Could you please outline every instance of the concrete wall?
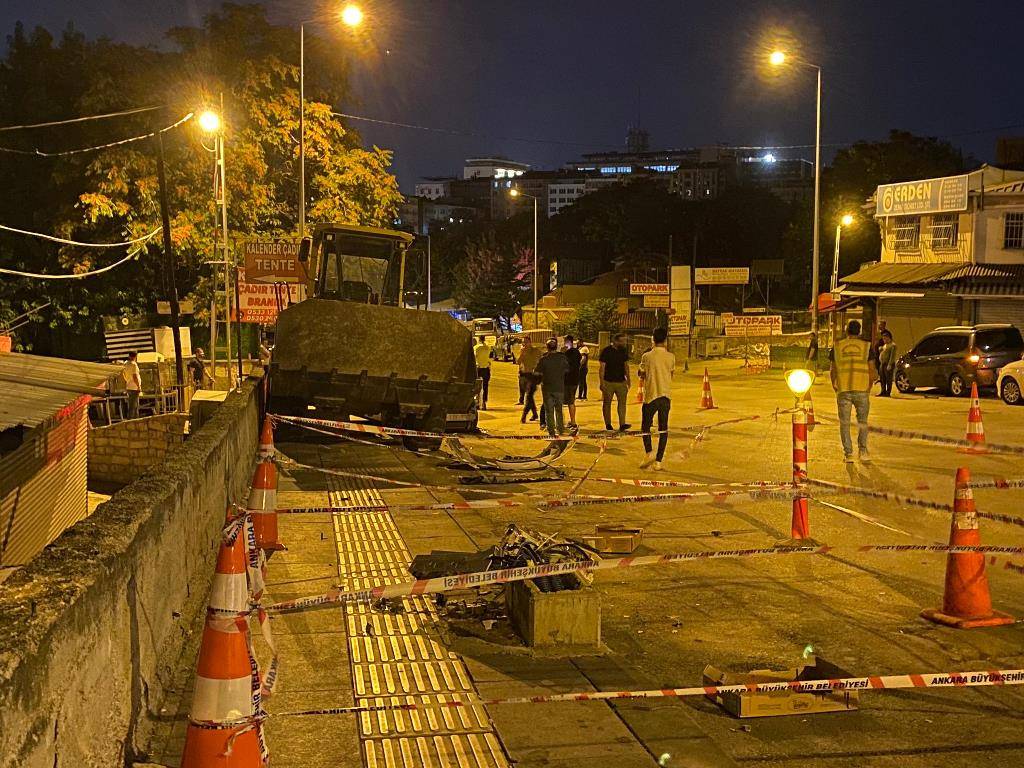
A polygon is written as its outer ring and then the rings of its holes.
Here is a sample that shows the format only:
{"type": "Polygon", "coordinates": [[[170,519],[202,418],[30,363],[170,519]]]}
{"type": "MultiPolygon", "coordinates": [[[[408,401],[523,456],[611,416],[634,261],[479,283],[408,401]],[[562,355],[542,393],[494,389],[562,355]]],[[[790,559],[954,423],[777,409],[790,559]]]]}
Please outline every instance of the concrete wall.
{"type": "Polygon", "coordinates": [[[146,476],[118,492],[91,516],[69,529],[29,564],[0,585],[0,768],[62,768],[66,766],[120,766],[142,758],[140,747],[169,680],[168,671],[204,602],[215,560],[215,545],[229,498],[241,498],[249,480],[258,439],[259,380],[250,378],[203,428],[166,457],[163,471],[146,476]]]}
{"type": "Polygon", "coordinates": [[[88,440],[89,465],[88,470],[90,483],[112,484],[120,486],[129,484],[153,468],[162,464],[168,453],[183,441],[185,424],[189,417],[185,414],[171,413],[119,422],[115,424],[91,429],[88,440]]]}

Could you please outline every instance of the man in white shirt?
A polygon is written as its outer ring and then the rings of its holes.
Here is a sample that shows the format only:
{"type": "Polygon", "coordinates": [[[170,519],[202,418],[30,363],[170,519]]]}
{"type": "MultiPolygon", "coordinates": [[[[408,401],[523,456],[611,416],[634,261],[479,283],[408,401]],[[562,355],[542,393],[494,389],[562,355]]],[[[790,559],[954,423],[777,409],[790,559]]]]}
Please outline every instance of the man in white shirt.
{"type": "Polygon", "coordinates": [[[140,369],[137,362],[137,351],[131,351],[128,355],[128,360],[122,370],[122,376],[125,382],[126,388],[128,413],[126,418],[131,419],[138,418],[139,412],[139,398],[141,390],[141,376],[140,369]]]}
{"type": "Polygon", "coordinates": [[[640,468],[646,468],[652,465],[655,471],[661,470],[668,438],[668,420],[671,403],[671,387],[676,357],[666,349],[667,329],[658,327],[653,333],[654,347],[642,355],[639,368],[639,375],[643,382],[644,392],[641,429],[646,456],[640,468]],[[653,453],[652,440],[650,434],[655,414],[657,414],[659,432],[657,453],[653,453]]]}

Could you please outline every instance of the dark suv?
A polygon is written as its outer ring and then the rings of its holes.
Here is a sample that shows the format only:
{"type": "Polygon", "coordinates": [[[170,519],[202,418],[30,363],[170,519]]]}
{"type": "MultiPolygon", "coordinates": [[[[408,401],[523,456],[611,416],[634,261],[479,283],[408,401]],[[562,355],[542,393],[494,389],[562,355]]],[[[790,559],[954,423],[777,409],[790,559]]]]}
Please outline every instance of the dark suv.
{"type": "Polygon", "coordinates": [[[975,382],[981,387],[994,386],[999,368],[1019,359],[1024,351],[1024,340],[1016,327],[1009,324],[980,324],[982,325],[940,327],[926,335],[907,353],[897,361],[895,375],[895,385],[900,392],[908,393],[919,387],[938,387],[955,396],[962,396],[969,393],[971,384],[975,382]]]}

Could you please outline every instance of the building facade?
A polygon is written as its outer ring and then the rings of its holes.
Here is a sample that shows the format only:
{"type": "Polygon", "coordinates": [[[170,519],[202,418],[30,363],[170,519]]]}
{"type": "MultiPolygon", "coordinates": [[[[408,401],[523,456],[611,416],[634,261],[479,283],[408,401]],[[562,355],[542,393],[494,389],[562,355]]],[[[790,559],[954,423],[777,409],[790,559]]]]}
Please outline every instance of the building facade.
{"type": "Polygon", "coordinates": [[[900,339],[901,349],[907,349],[928,331],[943,325],[1008,322],[1024,327],[1024,172],[985,166],[968,174],[879,186],[869,201],[880,229],[880,261],[865,264],[841,281],[840,293],[845,297],[865,299],[900,339]]]}

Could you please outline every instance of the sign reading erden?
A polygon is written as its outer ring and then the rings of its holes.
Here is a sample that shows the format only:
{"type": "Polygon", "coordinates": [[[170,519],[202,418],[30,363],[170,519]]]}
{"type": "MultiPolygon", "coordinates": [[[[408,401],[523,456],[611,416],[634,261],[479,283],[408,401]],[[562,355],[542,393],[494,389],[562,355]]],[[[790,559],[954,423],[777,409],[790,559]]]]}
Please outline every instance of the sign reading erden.
{"type": "Polygon", "coordinates": [[[300,283],[305,281],[305,268],[298,260],[299,242],[247,241],[242,245],[247,278],[251,282],[277,282],[300,283]]]}
{"type": "Polygon", "coordinates": [[[884,185],[880,185],[876,191],[876,215],[880,217],[905,215],[965,211],[968,206],[968,174],[948,177],[884,185]]]}

